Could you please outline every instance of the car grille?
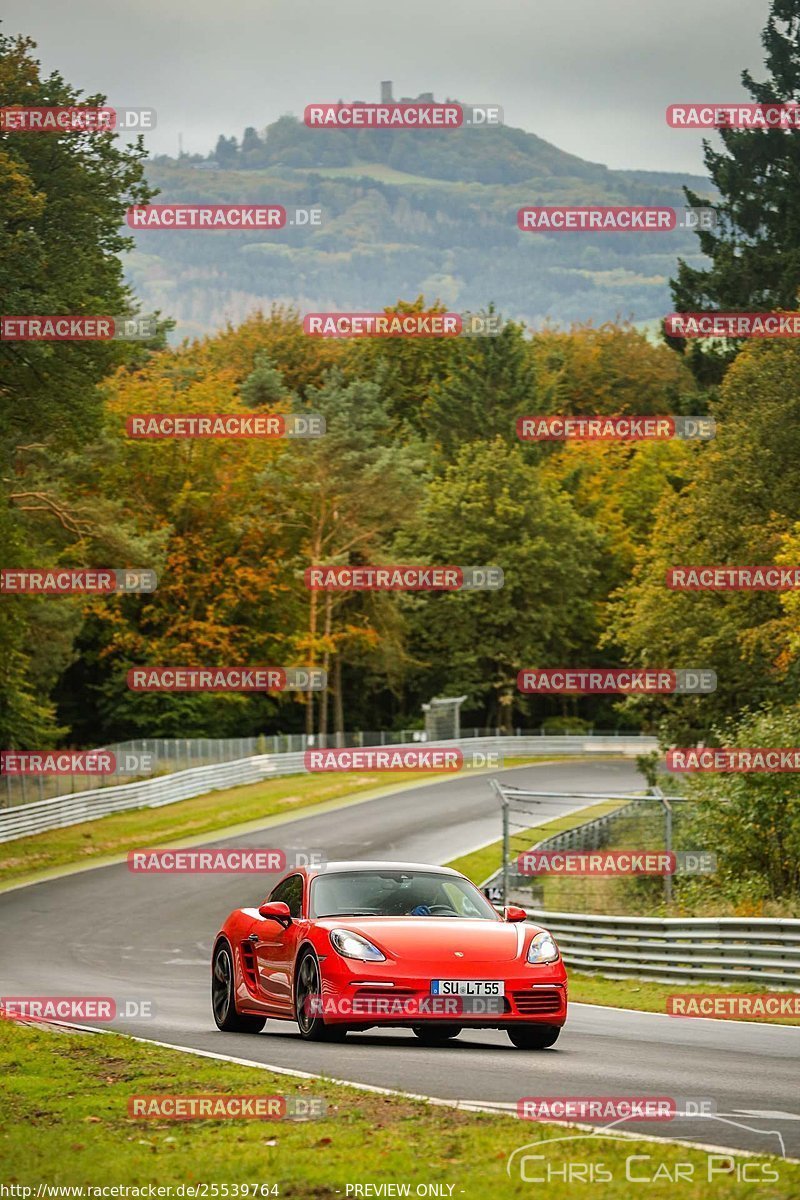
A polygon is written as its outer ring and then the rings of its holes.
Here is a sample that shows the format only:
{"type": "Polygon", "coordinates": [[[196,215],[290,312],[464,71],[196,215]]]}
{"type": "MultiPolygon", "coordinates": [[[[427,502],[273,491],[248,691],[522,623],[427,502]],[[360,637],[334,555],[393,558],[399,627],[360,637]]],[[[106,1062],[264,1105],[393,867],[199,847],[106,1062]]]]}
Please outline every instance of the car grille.
{"type": "Polygon", "coordinates": [[[551,1014],[561,1012],[563,1005],[563,993],[562,989],[541,987],[526,991],[513,992],[512,995],[516,1009],[519,1013],[528,1015],[537,1014],[551,1014]]]}

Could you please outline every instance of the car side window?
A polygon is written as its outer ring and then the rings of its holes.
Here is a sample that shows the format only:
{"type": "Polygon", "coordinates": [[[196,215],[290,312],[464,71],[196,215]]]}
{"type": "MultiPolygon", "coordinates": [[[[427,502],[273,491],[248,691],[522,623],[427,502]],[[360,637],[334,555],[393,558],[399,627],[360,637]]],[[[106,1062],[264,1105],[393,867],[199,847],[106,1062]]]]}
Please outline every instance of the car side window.
{"type": "Polygon", "coordinates": [[[302,875],[293,875],[278,884],[269,897],[270,902],[283,902],[287,904],[292,918],[300,918],[302,914],[303,882],[302,875]]]}

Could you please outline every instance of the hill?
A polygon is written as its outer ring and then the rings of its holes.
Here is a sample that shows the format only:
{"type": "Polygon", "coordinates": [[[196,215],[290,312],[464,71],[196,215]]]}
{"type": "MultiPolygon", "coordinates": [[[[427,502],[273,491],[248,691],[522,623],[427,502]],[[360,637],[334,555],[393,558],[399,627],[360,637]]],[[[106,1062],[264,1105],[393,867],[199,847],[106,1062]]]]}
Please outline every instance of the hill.
{"type": "Polygon", "coordinates": [[[178,318],[178,337],[206,332],[274,300],[294,303],[304,309],[372,309],[422,293],[459,310],[482,308],[492,299],[503,314],[535,324],[623,318],[654,321],[671,308],[667,283],[678,255],[700,264],[696,239],[689,231],[643,234],[573,233],[545,235],[518,231],[516,209],[527,204],[651,204],[683,206],[682,184],[711,195],[707,180],[665,172],[617,171],[564,152],[529,131],[504,127],[415,132],[387,130],[335,131],[309,128],[287,115],[259,134],[251,127],[241,140],[220,138],[212,155],[152,160],[148,170],[149,181],[161,189],[160,202],[272,203],[323,208],[323,224],[316,228],[289,228],[268,234],[139,232],[128,273],[146,308],[158,308],[178,318]]]}

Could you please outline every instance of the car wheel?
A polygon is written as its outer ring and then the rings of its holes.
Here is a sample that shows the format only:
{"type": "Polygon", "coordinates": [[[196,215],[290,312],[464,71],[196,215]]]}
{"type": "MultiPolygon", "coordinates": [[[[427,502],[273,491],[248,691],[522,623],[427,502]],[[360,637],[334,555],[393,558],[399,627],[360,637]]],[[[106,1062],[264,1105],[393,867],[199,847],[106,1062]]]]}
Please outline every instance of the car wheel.
{"type": "Polygon", "coordinates": [[[463,1028],[455,1025],[421,1025],[412,1027],[415,1035],[424,1045],[441,1045],[459,1036],[463,1028]]]}
{"type": "Polygon", "coordinates": [[[228,942],[221,942],[215,952],[212,970],[212,1009],[216,1025],[221,1030],[229,1032],[259,1033],[266,1023],[266,1018],[241,1014],[236,1011],[232,953],[228,942]]]}
{"type": "Polygon", "coordinates": [[[297,963],[295,990],[295,1014],[301,1037],[307,1040],[335,1042],[343,1040],[347,1032],[347,1027],[343,1025],[326,1025],[321,1015],[313,1013],[312,1000],[321,998],[321,981],[318,961],[314,952],[307,948],[297,963]]]}
{"type": "Polygon", "coordinates": [[[522,1049],[534,1049],[538,1050],[547,1048],[553,1045],[559,1037],[560,1027],[551,1025],[539,1024],[523,1024],[507,1028],[508,1036],[515,1047],[522,1049]]]}

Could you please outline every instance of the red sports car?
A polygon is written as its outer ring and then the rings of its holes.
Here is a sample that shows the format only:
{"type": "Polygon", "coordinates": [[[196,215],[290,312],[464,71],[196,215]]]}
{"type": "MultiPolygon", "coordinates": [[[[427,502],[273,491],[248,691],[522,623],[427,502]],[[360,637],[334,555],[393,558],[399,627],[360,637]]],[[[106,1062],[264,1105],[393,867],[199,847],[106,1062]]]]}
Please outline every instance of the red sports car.
{"type": "Polygon", "coordinates": [[[296,1021],[304,1039],[338,1041],[349,1031],[378,1026],[409,1026],[424,1043],[445,1043],[466,1028],[504,1028],[515,1047],[540,1050],[555,1044],[567,1012],[567,975],[556,944],[547,931],[526,922],[524,909],[507,906],[501,915],[469,880],[450,868],[386,862],[333,862],[321,867],[297,869],[283,877],[260,907],[233,911],[215,939],[212,960],[212,1008],[217,1026],[223,1031],[260,1032],[268,1019],[296,1021]]]}

